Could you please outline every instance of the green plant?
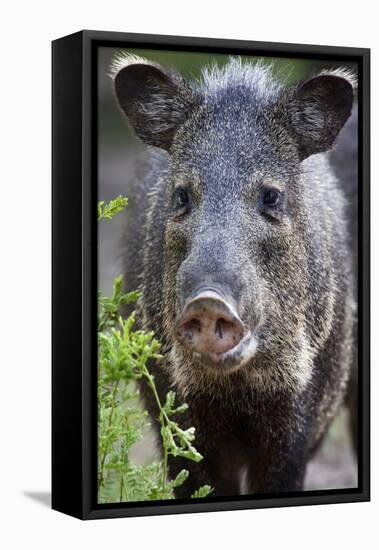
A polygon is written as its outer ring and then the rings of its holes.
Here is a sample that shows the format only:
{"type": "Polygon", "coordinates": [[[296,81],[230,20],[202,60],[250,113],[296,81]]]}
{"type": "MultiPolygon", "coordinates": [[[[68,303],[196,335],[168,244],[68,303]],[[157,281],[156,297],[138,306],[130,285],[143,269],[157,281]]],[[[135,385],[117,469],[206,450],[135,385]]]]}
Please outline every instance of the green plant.
{"type": "MultiPolygon", "coordinates": [[[[159,361],[161,357],[159,353],[160,346],[153,333],[135,329],[136,316],[134,312],[125,320],[120,315],[120,309],[123,305],[135,302],[139,296],[138,292],[123,293],[123,277],[119,276],[114,281],[112,297],[107,297],[99,292],[98,299],[98,501],[102,503],[113,502],[170,499],[174,498],[174,488],[184,484],[189,475],[187,470],[181,470],[174,480],[169,478],[168,459],[169,455],[182,457],[198,462],[203,458],[194,446],[195,428],[181,429],[175,417],[188,408],[185,403],[175,407],[175,393],[171,391],[166,394],[164,402],[159,396],[154,379],[148,368],[148,361],[153,360],[159,361]],[[144,409],[139,398],[137,380],[145,378],[158,407],[162,441],[163,460],[152,460],[144,464],[138,464],[133,458],[133,451],[137,443],[143,442],[149,427],[148,413],[144,409]]],[[[127,199],[121,196],[107,204],[101,201],[98,206],[98,219],[110,219],[127,205],[127,199]]],[[[197,499],[209,495],[212,489],[206,485],[197,490],[192,496],[197,499]]]]}
{"type": "Polygon", "coordinates": [[[127,198],[120,195],[115,199],[111,200],[109,203],[105,203],[105,201],[98,202],[98,208],[97,215],[98,221],[102,219],[112,219],[114,215],[122,211],[126,206],[128,202],[127,198]]]}

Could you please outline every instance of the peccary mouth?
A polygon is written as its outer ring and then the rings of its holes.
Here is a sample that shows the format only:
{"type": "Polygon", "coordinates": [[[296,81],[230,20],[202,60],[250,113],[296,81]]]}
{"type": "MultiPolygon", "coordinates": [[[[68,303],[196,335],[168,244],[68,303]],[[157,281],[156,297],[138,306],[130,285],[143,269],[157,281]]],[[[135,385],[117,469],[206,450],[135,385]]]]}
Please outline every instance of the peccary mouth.
{"type": "Polygon", "coordinates": [[[194,352],[193,355],[194,359],[198,361],[205,366],[225,372],[227,370],[235,370],[241,367],[250,361],[256,353],[258,344],[256,337],[249,331],[238,344],[228,351],[221,353],[206,352],[202,353],[194,352]]]}

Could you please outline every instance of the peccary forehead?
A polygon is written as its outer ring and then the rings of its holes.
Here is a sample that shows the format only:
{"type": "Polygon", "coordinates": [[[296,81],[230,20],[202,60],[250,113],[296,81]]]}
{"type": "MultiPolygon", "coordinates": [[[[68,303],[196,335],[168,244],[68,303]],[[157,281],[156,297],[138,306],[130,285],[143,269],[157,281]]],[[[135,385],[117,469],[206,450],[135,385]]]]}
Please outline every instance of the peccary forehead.
{"type": "Polygon", "coordinates": [[[269,136],[260,128],[235,128],[228,132],[225,119],[215,121],[209,120],[210,124],[205,123],[203,127],[193,125],[193,138],[188,136],[173,153],[170,165],[173,171],[184,177],[195,174],[205,187],[213,185],[214,181],[224,181],[226,185],[242,185],[269,178],[285,182],[299,173],[299,165],[296,161],[296,152],[286,143],[287,154],[283,150],[278,151],[274,142],[276,136],[269,136]]]}
{"type": "Polygon", "coordinates": [[[260,64],[254,65],[243,65],[239,59],[230,63],[223,69],[206,69],[203,73],[203,78],[197,89],[197,94],[201,99],[196,110],[178,132],[172,148],[173,165],[179,167],[183,165],[198,172],[206,179],[217,174],[230,177],[251,178],[255,172],[271,174],[277,177],[294,173],[299,162],[296,147],[286,129],[281,112],[281,99],[285,90],[272,76],[271,69],[260,64]]]}
{"type": "Polygon", "coordinates": [[[204,183],[211,182],[214,177],[219,177],[241,181],[252,180],[258,175],[277,178],[285,181],[299,173],[299,162],[296,148],[283,128],[274,122],[261,118],[246,104],[239,104],[236,98],[230,106],[228,98],[225,103],[218,103],[215,109],[211,106],[207,106],[198,116],[188,122],[179,133],[172,149],[171,167],[175,170],[181,172],[185,175],[186,171],[195,172],[204,183]],[[255,117],[249,115],[251,111],[255,117]]]}

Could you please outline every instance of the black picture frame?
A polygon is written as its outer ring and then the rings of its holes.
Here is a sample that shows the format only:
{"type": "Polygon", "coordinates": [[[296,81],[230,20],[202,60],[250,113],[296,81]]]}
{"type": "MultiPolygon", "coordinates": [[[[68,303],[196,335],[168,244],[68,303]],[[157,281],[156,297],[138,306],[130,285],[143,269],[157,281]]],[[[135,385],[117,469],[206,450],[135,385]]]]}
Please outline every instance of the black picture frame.
{"type": "Polygon", "coordinates": [[[305,505],[366,501],[370,499],[370,198],[370,49],[164,36],[85,30],[52,42],[52,93],[53,99],[52,146],[53,164],[52,173],[53,187],[52,208],[53,212],[52,319],[52,508],[82,519],[87,519],[305,505]],[[248,496],[171,501],[113,504],[96,504],[96,399],[97,233],[96,213],[97,193],[97,174],[96,55],[97,47],[108,46],[275,56],[280,57],[295,57],[356,62],[358,66],[359,96],[359,302],[359,432],[358,489],[310,491],[290,495],[248,496]]]}

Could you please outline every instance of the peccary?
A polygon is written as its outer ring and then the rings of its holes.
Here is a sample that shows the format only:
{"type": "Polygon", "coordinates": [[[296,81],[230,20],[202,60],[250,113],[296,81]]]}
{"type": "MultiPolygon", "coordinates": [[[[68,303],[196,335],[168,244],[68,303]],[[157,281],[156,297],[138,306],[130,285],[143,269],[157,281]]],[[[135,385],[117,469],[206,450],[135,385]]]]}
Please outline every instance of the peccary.
{"type": "MultiPolygon", "coordinates": [[[[177,490],[177,497],[187,497],[204,482],[214,487],[213,496],[302,491],[306,465],[346,396],[355,363],[355,278],[343,186],[334,175],[328,153],[351,113],[356,85],[354,76],[347,70],[324,71],[289,88],[275,80],[272,69],[260,63],[248,64],[235,57],[223,68],[204,69],[200,81],[188,82],[173,70],[133,55],[122,55],[114,60],[112,71],[115,93],[121,108],[138,137],[149,147],[142,172],[127,191],[130,200],[124,271],[130,288],[141,288],[140,315],[142,327],[154,331],[162,346],[164,361],[151,365],[161,395],[174,388],[178,401],[190,404],[182,424],[196,427],[196,446],[205,459],[197,464],[177,458],[168,464],[172,476],[184,467],[190,470],[189,480],[177,490]]],[[[153,419],[158,412],[146,388],[141,388],[153,419]]]]}

